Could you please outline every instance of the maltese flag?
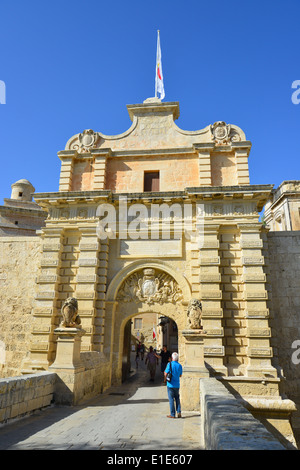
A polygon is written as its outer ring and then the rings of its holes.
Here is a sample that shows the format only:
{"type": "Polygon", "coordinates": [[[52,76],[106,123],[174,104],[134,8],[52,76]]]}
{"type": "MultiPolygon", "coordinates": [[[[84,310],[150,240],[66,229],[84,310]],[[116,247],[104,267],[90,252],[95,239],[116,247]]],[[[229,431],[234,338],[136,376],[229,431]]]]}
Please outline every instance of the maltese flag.
{"type": "Polygon", "coordinates": [[[153,339],[157,338],[156,337],[155,327],[153,325],[153,339]]]}
{"type": "Polygon", "coordinates": [[[162,69],[161,57],[160,38],[160,33],[158,30],[157,47],[157,51],[156,68],[155,89],[155,97],[157,97],[157,93],[160,93],[160,99],[164,99],[165,95],[163,80],[163,76],[162,69]]]}

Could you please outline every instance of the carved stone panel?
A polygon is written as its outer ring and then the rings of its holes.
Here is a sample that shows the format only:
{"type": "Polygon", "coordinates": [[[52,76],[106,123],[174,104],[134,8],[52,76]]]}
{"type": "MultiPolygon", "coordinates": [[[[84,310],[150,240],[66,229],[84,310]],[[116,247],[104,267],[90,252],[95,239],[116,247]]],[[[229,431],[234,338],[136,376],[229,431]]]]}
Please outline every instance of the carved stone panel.
{"type": "Polygon", "coordinates": [[[176,302],[183,298],[182,292],[177,283],[171,276],[164,272],[156,270],[152,268],[148,268],[135,272],[124,281],[121,286],[118,293],[117,300],[125,302],[144,302],[148,304],[158,303],[162,304],[166,302],[176,302]]]}
{"type": "Polygon", "coordinates": [[[70,143],[69,148],[72,150],[77,150],[78,153],[86,153],[93,149],[97,147],[97,144],[100,138],[98,133],[93,131],[92,129],[86,129],[81,133],[76,136],[74,140],[70,143]]]}
{"type": "Polygon", "coordinates": [[[239,134],[236,129],[236,126],[232,126],[229,124],[227,124],[223,121],[218,121],[211,125],[212,140],[218,145],[222,145],[227,144],[233,142],[237,142],[241,140],[241,136],[239,134]]]}

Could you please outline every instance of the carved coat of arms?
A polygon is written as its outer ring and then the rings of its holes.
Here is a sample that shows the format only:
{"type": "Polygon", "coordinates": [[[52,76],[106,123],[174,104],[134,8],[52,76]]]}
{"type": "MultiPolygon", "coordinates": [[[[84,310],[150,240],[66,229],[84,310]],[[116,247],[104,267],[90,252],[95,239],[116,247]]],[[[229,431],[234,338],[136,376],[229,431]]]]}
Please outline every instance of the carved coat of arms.
{"type": "Polygon", "coordinates": [[[72,148],[73,148],[79,152],[77,153],[82,153],[89,152],[91,149],[96,148],[96,145],[99,139],[99,134],[95,132],[91,129],[87,129],[78,135],[78,141],[73,144],[72,148]]]}
{"type": "Polygon", "coordinates": [[[214,123],[211,127],[211,131],[213,136],[213,140],[215,140],[215,142],[219,144],[223,144],[229,142],[230,138],[230,136],[231,126],[222,121],[219,121],[214,123]]]}
{"type": "Polygon", "coordinates": [[[241,140],[241,138],[234,126],[227,124],[223,121],[218,121],[209,127],[211,127],[212,138],[216,145],[223,145],[228,144],[232,142],[236,142],[241,140]]]}
{"type": "Polygon", "coordinates": [[[141,301],[150,304],[157,302],[161,304],[165,302],[175,302],[182,298],[182,293],[178,285],[175,280],[165,273],[160,272],[156,273],[154,269],[150,268],[143,269],[143,274],[139,273],[135,273],[127,279],[125,280],[120,289],[118,295],[118,299],[127,302],[133,301],[137,302],[141,301]]]}

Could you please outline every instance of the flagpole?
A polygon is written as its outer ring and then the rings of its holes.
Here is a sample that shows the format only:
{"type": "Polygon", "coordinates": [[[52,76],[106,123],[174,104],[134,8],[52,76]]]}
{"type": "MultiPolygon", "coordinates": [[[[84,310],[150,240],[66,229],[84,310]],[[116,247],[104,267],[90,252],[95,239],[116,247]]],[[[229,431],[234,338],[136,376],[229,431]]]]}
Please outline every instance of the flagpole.
{"type": "Polygon", "coordinates": [[[155,98],[157,98],[157,70],[158,56],[159,40],[159,35],[160,31],[158,29],[157,32],[157,47],[156,58],[156,62],[155,79],[155,98]]]}
{"type": "Polygon", "coordinates": [[[156,66],[155,87],[155,98],[158,98],[158,93],[160,93],[160,99],[162,100],[165,96],[165,94],[163,82],[163,76],[161,60],[161,56],[160,35],[160,30],[157,30],[157,49],[156,66]]]}

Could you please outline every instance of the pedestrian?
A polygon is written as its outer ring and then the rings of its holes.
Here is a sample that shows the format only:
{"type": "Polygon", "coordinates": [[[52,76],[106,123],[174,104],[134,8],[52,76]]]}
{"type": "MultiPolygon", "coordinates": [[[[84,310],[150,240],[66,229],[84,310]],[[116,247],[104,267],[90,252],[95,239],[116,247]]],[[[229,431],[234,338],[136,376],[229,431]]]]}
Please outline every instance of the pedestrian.
{"type": "Polygon", "coordinates": [[[155,374],[156,370],[157,361],[159,358],[159,356],[153,351],[153,347],[151,346],[150,345],[149,351],[146,358],[145,363],[150,373],[150,381],[154,381],[155,374]]]}
{"type": "Polygon", "coordinates": [[[142,342],[140,350],[141,355],[141,359],[143,362],[144,357],[145,347],[143,343],[142,342]]]}
{"type": "Polygon", "coordinates": [[[176,410],[178,418],[181,418],[181,407],[179,391],[180,389],[180,378],[182,375],[182,365],[178,361],[179,358],[178,353],[174,352],[172,355],[172,361],[168,363],[164,373],[166,378],[169,371],[172,375],[172,376],[170,381],[167,381],[167,389],[169,401],[170,409],[170,415],[166,416],[169,418],[175,418],[175,410],[176,410]],[[175,406],[173,405],[175,400],[175,406]]]}
{"type": "Polygon", "coordinates": [[[136,365],[136,369],[138,369],[139,356],[138,352],[136,352],[136,356],[135,361],[136,365]]]}
{"type": "Polygon", "coordinates": [[[169,350],[167,350],[167,346],[165,344],[160,354],[161,358],[161,371],[163,374],[163,379],[165,384],[166,382],[166,378],[164,374],[164,372],[168,363],[171,359],[171,354],[169,350]]]}

